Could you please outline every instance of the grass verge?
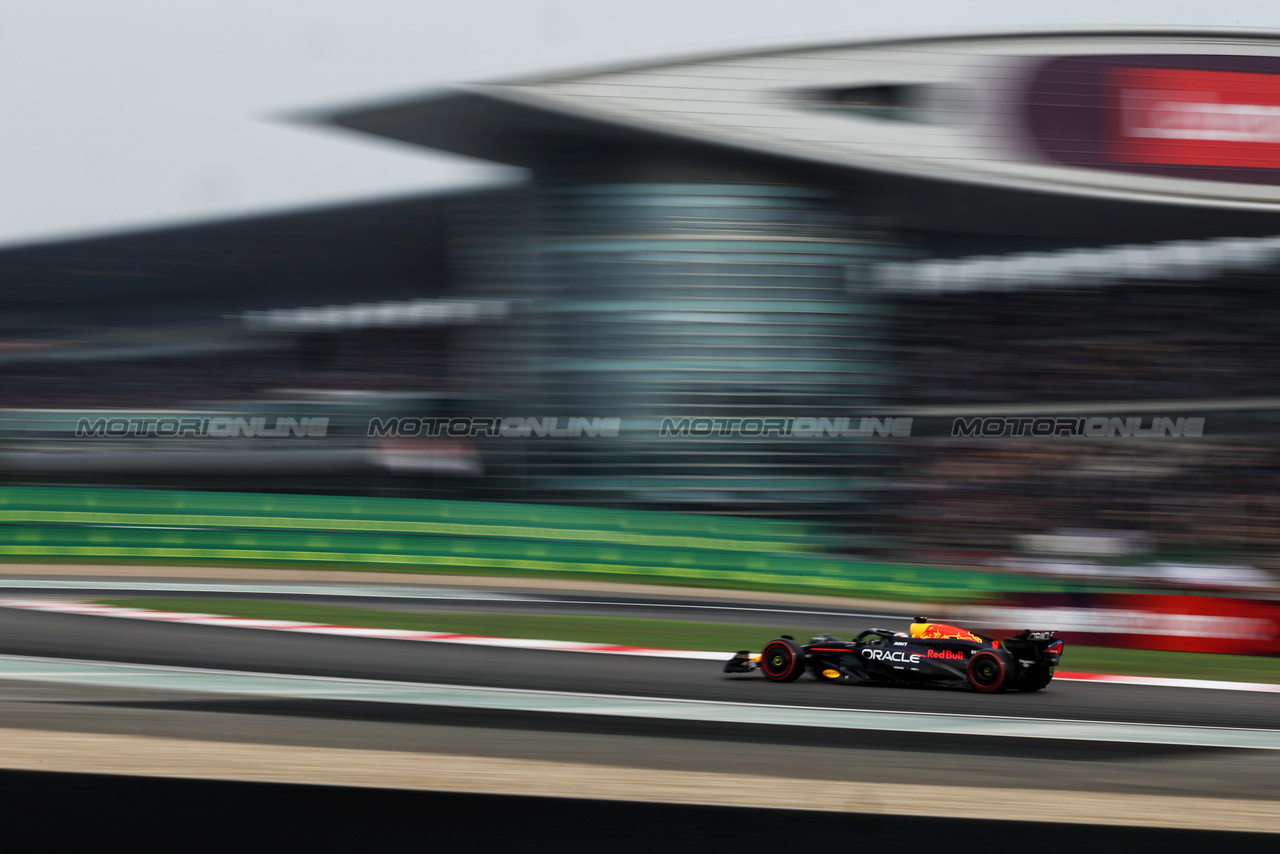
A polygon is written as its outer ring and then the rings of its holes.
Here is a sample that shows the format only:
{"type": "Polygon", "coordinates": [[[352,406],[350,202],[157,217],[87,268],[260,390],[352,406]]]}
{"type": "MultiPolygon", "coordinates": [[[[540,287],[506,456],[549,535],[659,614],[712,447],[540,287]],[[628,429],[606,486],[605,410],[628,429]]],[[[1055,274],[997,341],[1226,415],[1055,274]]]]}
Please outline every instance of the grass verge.
{"type": "MultiPolygon", "coordinates": [[[[768,639],[787,633],[804,641],[824,628],[818,625],[785,628],[673,620],[585,616],[436,613],[413,613],[271,600],[151,597],[102,599],[98,602],[126,607],[366,627],[432,631],[489,636],[589,642],[661,648],[735,651],[743,648],[758,650],[768,639]]],[[[1280,658],[1213,654],[1068,646],[1063,663],[1063,670],[1126,675],[1280,683],[1280,658]]]]}
{"type": "Polygon", "coordinates": [[[1280,683],[1280,658],[1275,657],[1146,650],[1135,650],[1067,645],[1062,668],[1068,671],[1145,676],[1271,683],[1280,683]]]}

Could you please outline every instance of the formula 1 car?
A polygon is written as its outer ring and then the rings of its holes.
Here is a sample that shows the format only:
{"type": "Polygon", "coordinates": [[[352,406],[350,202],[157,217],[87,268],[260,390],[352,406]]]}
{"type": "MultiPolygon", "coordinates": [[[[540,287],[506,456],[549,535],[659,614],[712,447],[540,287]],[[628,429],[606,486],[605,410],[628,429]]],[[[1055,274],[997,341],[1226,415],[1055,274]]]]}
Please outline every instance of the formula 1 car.
{"type": "Polygon", "coordinates": [[[1026,631],[997,641],[957,627],[916,617],[907,633],[875,628],[864,631],[848,642],[826,634],[816,636],[805,646],[786,635],[768,642],[758,656],[742,650],[723,667],[726,673],[744,673],[758,670],[773,682],[793,682],[807,671],[821,681],[863,684],[923,684],[969,688],[987,694],[1006,690],[1037,691],[1048,685],[1064,651],[1063,641],[1054,637],[1055,631],[1026,631]]]}

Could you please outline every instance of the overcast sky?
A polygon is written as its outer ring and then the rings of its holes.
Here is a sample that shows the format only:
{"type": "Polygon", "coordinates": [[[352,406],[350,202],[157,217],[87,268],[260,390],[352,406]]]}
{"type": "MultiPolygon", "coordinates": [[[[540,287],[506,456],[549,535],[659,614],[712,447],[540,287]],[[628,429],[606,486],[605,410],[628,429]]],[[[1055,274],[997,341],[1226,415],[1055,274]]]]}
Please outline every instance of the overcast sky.
{"type": "Polygon", "coordinates": [[[0,244],[11,244],[467,186],[509,179],[510,171],[346,133],[288,123],[286,113],[436,88],[457,81],[479,81],[696,52],[915,33],[1051,25],[1208,25],[1280,28],[1280,4],[1258,0],[1183,2],[1179,0],[893,0],[647,0],[640,4],[600,0],[415,0],[0,0],[0,244]]]}

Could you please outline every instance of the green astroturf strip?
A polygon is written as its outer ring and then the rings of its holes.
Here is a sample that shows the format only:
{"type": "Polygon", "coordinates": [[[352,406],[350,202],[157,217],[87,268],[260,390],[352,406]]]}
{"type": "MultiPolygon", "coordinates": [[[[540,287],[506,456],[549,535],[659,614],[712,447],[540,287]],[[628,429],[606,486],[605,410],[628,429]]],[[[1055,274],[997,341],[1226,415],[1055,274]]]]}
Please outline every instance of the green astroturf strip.
{"type": "Polygon", "coordinates": [[[348,497],[25,487],[0,488],[0,561],[59,561],[254,564],[434,573],[542,575],[747,589],[808,592],[907,601],[976,600],[997,592],[1080,592],[1097,585],[981,570],[849,560],[828,552],[837,540],[826,527],[785,521],[557,506],[348,497]]]}
{"type": "Polygon", "coordinates": [[[339,533],[344,532],[454,536],[754,551],[812,552],[825,535],[820,527],[791,521],[546,505],[336,496],[51,487],[0,487],[0,521],[12,525],[61,525],[228,530],[271,530],[339,533]]]}
{"type": "MultiPolygon", "coordinates": [[[[817,623],[786,628],[659,619],[576,616],[391,612],[384,610],[249,599],[147,597],[102,599],[98,602],[125,607],[378,628],[390,628],[499,637],[529,638],[680,649],[735,651],[742,648],[758,651],[766,641],[785,633],[804,641],[829,627],[817,623]]],[[[1178,678],[1280,683],[1280,657],[1267,657],[1102,648],[1068,645],[1061,667],[1067,671],[1178,678]]]]}
{"type": "MultiPolygon", "coordinates": [[[[209,567],[250,566],[270,570],[291,569],[342,572],[363,572],[494,577],[570,579],[580,581],[755,591],[782,594],[801,594],[918,603],[934,600],[976,598],[986,594],[967,591],[949,591],[947,596],[933,595],[934,591],[910,584],[898,584],[892,581],[876,584],[853,584],[843,587],[818,587],[797,583],[762,583],[749,580],[630,574],[620,572],[531,570],[496,567],[453,567],[445,565],[422,566],[418,565],[234,560],[215,560],[200,558],[111,557],[80,555],[69,557],[0,555],[0,564],[40,565],[147,566],[172,567],[176,563],[186,567],[209,567]]],[[[946,570],[957,573],[961,570],[946,570]]]]}

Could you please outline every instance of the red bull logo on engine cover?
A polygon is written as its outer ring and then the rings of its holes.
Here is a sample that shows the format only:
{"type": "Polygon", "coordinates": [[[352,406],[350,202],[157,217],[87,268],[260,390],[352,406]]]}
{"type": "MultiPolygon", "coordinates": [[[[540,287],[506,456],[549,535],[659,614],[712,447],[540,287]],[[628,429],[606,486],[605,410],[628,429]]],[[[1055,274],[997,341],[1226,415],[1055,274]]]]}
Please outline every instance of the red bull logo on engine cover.
{"type": "Polygon", "coordinates": [[[963,660],[964,656],[963,652],[950,650],[942,650],[928,649],[925,654],[926,658],[932,658],[954,660],[963,660]]]}
{"type": "Polygon", "coordinates": [[[919,639],[957,639],[981,643],[981,638],[967,630],[951,625],[939,623],[911,623],[911,637],[919,639]]]}

